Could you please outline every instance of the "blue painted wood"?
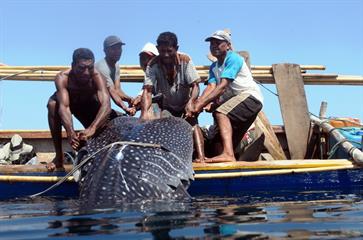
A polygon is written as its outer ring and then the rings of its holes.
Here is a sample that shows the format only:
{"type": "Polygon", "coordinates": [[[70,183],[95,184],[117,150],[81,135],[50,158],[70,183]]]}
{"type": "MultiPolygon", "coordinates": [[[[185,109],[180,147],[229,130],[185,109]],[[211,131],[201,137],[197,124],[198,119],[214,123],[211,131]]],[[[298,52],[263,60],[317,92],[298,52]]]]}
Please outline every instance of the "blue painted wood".
{"type": "MultiPolygon", "coordinates": [[[[279,198],[298,200],[297,197],[305,197],[297,193],[308,192],[315,192],[323,197],[330,191],[340,191],[345,194],[363,193],[363,169],[350,169],[348,170],[339,170],[319,172],[284,174],[264,176],[254,176],[233,178],[213,179],[199,179],[193,182],[187,191],[194,197],[201,196],[217,196],[234,197],[253,196],[256,198],[269,198],[274,199],[279,198]]],[[[0,182],[0,200],[9,199],[17,197],[25,197],[43,191],[54,183],[38,183],[20,182],[14,183],[4,182],[0,182]]],[[[49,196],[74,197],[78,197],[78,187],[77,183],[71,182],[66,182],[44,195],[49,196]]],[[[43,173],[29,173],[25,174],[16,174],[23,176],[59,176],[65,174],[43,173]]],[[[199,174],[204,172],[198,172],[199,174]]]]}

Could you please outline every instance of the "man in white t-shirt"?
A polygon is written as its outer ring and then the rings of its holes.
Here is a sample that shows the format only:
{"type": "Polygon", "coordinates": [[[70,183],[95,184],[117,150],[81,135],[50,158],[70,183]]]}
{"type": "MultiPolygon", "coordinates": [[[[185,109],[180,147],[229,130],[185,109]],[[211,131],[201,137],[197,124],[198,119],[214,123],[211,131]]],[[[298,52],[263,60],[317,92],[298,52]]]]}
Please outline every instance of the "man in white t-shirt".
{"type": "Polygon", "coordinates": [[[229,162],[236,161],[234,154],[234,149],[250,126],[253,123],[262,107],[263,98],[259,87],[253,79],[251,72],[244,60],[241,56],[231,50],[231,36],[224,31],[219,30],[206,39],[210,44],[210,50],[213,56],[218,59],[210,66],[208,84],[203,93],[194,104],[193,114],[197,114],[204,109],[207,111],[212,112],[219,131],[223,150],[221,154],[212,158],[206,160],[206,162],[229,162]]]}

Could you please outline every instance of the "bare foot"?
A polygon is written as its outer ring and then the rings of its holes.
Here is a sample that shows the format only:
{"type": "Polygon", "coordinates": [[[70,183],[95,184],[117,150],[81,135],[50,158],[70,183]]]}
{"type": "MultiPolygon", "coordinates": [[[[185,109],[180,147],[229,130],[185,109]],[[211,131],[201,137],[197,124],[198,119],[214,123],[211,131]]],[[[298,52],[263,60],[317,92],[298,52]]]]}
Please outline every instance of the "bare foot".
{"type": "Polygon", "coordinates": [[[207,158],[197,158],[193,160],[193,162],[198,163],[205,163],[205,159],[207,158]]]}
{"type": "Polygon", "coordinates": [[[234,156],[232,155],[230,155],[223,153],[220,155],[216,156],[212,158],[206,159],[205,160],[206,163],[213,163],[230,162],[235,162],[236,160],[234,156]]]}
{"type": "Polygon", "coordinates": [[[57,159],[59,158],[54,158],[52,162],[47,163],[46,167],[49,172],[52,172],[56,170],[56,169],[59,170],[64,170],[63,162],[63,158],[62,160],[57,159]]]}

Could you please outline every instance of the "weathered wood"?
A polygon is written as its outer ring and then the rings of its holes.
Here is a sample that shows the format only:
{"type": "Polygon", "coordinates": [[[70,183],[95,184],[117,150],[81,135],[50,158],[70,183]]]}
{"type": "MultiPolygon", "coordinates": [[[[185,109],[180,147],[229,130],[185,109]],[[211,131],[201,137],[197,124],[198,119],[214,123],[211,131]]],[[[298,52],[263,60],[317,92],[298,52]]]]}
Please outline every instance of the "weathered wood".
{"type": "MultiPolygon", "coordinates": [[[[311,74],[305,73],[307,74],[303,74],[304,84],[309,85],[346,85],[363,86],[363,76],[334,75],[323,75],[311,74]]],[[[19,75],[8,78],[9,74],[0,73],[0,79],[7,76],[6,80],[27,81],[54,81],[55,77],[55,74],[51,76],[41,75],[43,74],[33,75],[19,75]]],[[[266,84],[274,84],[275,82],[272,74],[268,73],[255,73],[252,71],[253,76],[255,80],[261,83],[266,84]]],[[[143,72],[142,74],[141,72],[137,74],[127,74],[121,73],[121,82],[143,82],[144,78],[143,72]]],[[[206,81],[208,76],[208,70],[197,70],[198,73],[202,81],[206,81]]]]}
{"type": "MultiPolygon", "coordinates": [[[[3,70],[9,70],[13,69],[18,70],[31,70],[29,69],[48,71],[59,71],[68,69],[71,66],[0,66],[0,73],[2,69],[3,70]]],[[[325,66],[321,65],[300,65],[301,70],[326,70],[325,66]]],[[[251,66],[251,70],[272,70],[272,66],[252,65],[251,66]]],[[[120,68],[121,70],[130,69],[136,69],[140,70],[140,66],[138,65],[121,65],[120,68]]],[[[210,67],[206,65],[199,65],[195,67],[197,68],[197,70],[203,69],[207,69],[210,67]]]]}
{"type": "MultiPolygon", "coordinates": [[[[38,165],[0,165],[0,173],[3,174],[7,174],[26,173],[33,173],[44,172],[48,172],[46,165],[40,164],[38,165]]],[[[65,164],[64,167],[66,172],[68,172],[73,169],[73,165],[65,164]]]]}
{"type": "Polygon", "coordinates": [[[256,129],[259,129],[265,135],[264,144],[264,145],[273,158],[277,160],[286,160],[287,158],[283,150],[273,129],[264,112],[260,111],[255,121],[255,125],[256,129]]]}
{"type": "MultiPolygon", "coordinates": [[[[349,166],[347,167],[353,166],[352,162],[346,159],[332,159],[326,160],[313,159],[309,160],[287,160],[265,161],[245,162],[219,163],[212,163],[208,164],[204,163],[193,163],[193,168],[195,171],[208,170],[221,170],[236,169],[234,170],[243,169],[288,169],[309,168],[332,167],[349,166]]],[[[45,165],[0,165],[0,174],[30,173],[43,172],[47,172],[45,165]]],[[[66,164],[65,167],[66,172],[68,172],[72,169],[73,165],[66,164]]]]}
{"type": "Polygon", "coordinates": [[[310,120],[307,102],[304,89],[304,83],[301,74],[299,65],[295,64],[273,64],[273,71],[278,93],[282,116],[285,128],[288,144],[290,155],[292,159],[301,159],[305,157],[309,135],[310,124],[310,120]]]}
{"type": "Polygon", "coordinates": [[[264,170],[253,171],[239,172],[217,173],[198,173],[194,175],[195,180],[196,179],[207,179],[228,178],[244,177],[257,176],[267,176],[271,175],[292,174],[300,173],[319,172],[337,170],[351,169],[358,168],[352,165],[350,166],[340,166],[326,167],[310,168],[290,169],[286,169],[264,170]]]}
{"type": "Polygon", "coordinates": [[[248,161],[246,162],[253,161],[257,161],[264,148],[265,135],[262,132],[257,135],[256,134],[254,141],[248,145],[242,150],[245,150],[241,153],[239,153],[240,155],[238,159],[238,161],[248,161]]]}

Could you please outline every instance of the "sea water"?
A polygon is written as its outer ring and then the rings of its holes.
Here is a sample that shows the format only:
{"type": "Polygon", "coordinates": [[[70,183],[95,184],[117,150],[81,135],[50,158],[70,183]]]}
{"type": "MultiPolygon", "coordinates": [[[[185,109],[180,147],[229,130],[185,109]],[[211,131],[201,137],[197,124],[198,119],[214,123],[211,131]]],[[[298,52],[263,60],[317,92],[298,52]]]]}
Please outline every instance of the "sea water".
{"type": "MultiPolygon", "coordinates": [[[[363,194],[341,194],[337,192],[324,193],[325,199],[296,201],[286,201],[269,197],[243,196],[230,198],[214,197],[198,197],[186,202],[163,202],[122,205],[109,208],[83,210],[77,199],[64,199],[44,197],[14,199],[0,202],[0,239],[144,239],[363,239],[363,194]]],[[[301,192],[300,195],[307,195],[306,199],[310,199],[311,192],[301,192]]]]}

